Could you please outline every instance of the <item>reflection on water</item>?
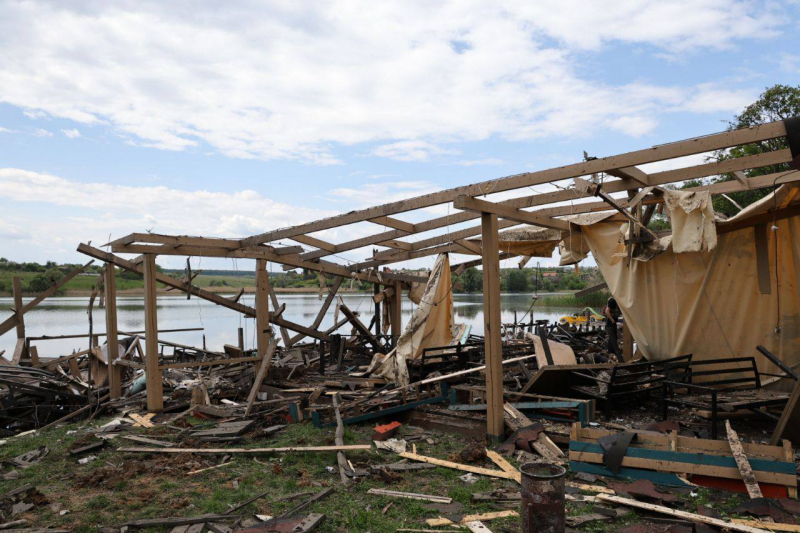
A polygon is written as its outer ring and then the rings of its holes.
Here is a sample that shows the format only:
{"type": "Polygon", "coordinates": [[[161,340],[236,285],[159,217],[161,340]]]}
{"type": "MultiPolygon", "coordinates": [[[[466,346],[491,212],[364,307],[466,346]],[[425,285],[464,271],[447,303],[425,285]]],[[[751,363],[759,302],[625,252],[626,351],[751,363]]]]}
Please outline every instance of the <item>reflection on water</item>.
{"type": "MultiPolygon", "coordinates": [[[[173,329],[203,327],[204,331],[163,334],[163,339],[201,347],[204,333],[208,349],[221,350],[224,343],[237,344],[237,327],[244,327],[246,348],[254,347],[255,341],[254,319],[247,319],[238,313],[194,297],[189,301],[183,296],[159,296],[157,312],[159,329],[173,329]]],[[[88,297],[58,297],[47,299],[25,315],[26,336],[87,334],[89,327],[87,311],[88,297]]],[[[278,294],[278,300],[287,304],[283,315],[287,320],[305,325],[312,324],[322,303],[315,294],[278,294]]],[[[481,294],[454,294],[456,322],[471,324],[473,333],[483,334],[483,299],[481,294]]],[[[118,328],[122,331],[144,330],[144,306],[142,297],[118,297],[118,328]]],[[[504,294],[501,298],[502,321],[513,322],[515,311],[520,321],[526,312],[531,312],[532,294],[504,294]]],[[[87,344],[86,339],[61,339],[35,342],[40,355],[47,357],[68,354],[74,349],[84,349],[87,344]]],[[[348,307],[365,315],[364,322],[368,323],[374,308],[370,294],[343,294],[343,301],[348,307]]],[[[533,306],[534,319],[556,319],[575,310],[570,308],[543,308],[533,306]]],[[[0,337],[0,351],[6,350],[5,358],[10,358],[16,342],[14,329],[0,337]]],[[[105,332],[105,310],[95,307],[93,314],[94,332],[105,332]]],[[[13,298],[0,298],[0,321],[11,315],[8,309],[13,306],[13,298]]],[[[405,297],[402,306],[404,325],[408,322],[416,306],[405,297]]],[[[333,325],[334,310],[332,305],[319,328],[326,329],[333,325]]],[[[240,301],[254,307],[254,295],[244,295],[240,301]]],[[[350,332],[346,326],[339,331],[350,332]]]]}

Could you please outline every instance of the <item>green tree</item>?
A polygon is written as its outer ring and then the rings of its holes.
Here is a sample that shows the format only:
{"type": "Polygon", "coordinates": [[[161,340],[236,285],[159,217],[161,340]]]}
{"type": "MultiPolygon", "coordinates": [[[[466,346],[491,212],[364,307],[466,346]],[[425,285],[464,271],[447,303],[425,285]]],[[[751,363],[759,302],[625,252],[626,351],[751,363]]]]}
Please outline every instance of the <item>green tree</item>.
{"type": "Polygon", "coordinates": [[[54,267],[32,278],[28,284],[28,290],[34,292],[41,292],[48,289],[52,284],[63,278],[64,274],[59,269],[54,267]]]}
{"type": "Polygon", "coordinates": [[[483,281],[483,275],[482,271],[472,267],[467,269],[466,269],[462,275],[463,290],[468,293],[477,292],[482,291],[483,281]]]}
{"type": "MultiPolygon", "coordinates": [[[[746,107],[743,112],[730,121],[728,127],[729,131],[800,116],[800,85],[795,87],[778,84],[766,89],[755,102],[746,107]]],[[[789,148],[785,138],[762,141],[716,152],[715,157],[720,160],[736,158],[789,148]]],[[[742,207],[749,205],[770,193],[770,189],[756,189],[729,194],[730,197],[742,207]]],[[[755,169],[745,172],[748,177],[777,173],[789,170],[789,164],[778,164],[755,169]]],[[[714,198],[714,209],[728,216],[736,214],[739,210],[723,197],[714,198]]],[[[735,178],[729,173],[713,180],[711,182],[729,181],[735,178]]]]}
{"type": "Polygon", "coordinates": [[[524,292],[528,290],[528,278],[526,274],[520,270],[514,269],[508,273],[507,290],[510,292],[524,292]]]}

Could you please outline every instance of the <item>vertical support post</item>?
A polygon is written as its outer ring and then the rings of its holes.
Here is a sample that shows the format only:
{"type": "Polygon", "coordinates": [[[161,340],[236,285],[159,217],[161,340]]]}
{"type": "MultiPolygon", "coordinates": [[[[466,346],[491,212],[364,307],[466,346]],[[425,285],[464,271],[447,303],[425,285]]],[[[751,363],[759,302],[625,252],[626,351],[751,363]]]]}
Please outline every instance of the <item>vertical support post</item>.
{"type": "MultiPolygon", "coordinates": [[[[381,317],[380,302],[374,302],[374,307],[375,335],[380,337],[381,333],[381,317]]],[[[379,294],[381,290],[379,284],[375,283],[373,286],[373,295],[379,294]]]]}
{"type": "Polygon", "coordinates": [[[394,292],[393,296],[389,299],[391,327],[391,333],[393,340],[393,346],[396,346],[398,340],[402,332],[402,301],[401,284],[396,281],[393,287],[394,292]]]}
{"type": "Polygon", "coordinates": [[[15,276],[13,278],[13,288],[14,306],[16,311],[17,319],[16,331],[18,340],[19,339],[25,338],[25,334],[24,315],[22,315],[21,310],[23,306],[21,281],[21,277],[15,276]]]}
{"type": "Polygon", "coordinates": [[[111,400],[121,398],[121,376],[122,368],[118,365],[112,363],[119,358],[118,347],[117,303],[116,296],[115,268],[113,264],[107,263],[105,267],[104,278],[106,328],[107,338],[107,355],[109,375],[109,391],[111,400]]]}
{"type": "Polygon", "coordinates": [[[499,267],[498,220],[496,214],[482,213],[481,217],[482,229],[484,322],[487,405],[487,437],[490,442],[501,442],[504,436],[503,387],[501,321],[499,267]]]}
{"type": "Polygon", "coordinates": [[[144,292],[145,314],[145,350],[146,354],[145,362],[147,400],[148,412],[159,412],[163,410],[163,392],[162,373],[159,368],[158,353],[158,330],[157,321],[156,266],[154,254],[144,254],[144,292]]]}
{"type": "Polygon", "coordinates": [[[623,360],[627,362],[632,360],[634,355],[633,350],[633,346],[634,340],[631,332],[628,326],[628,320],[623,320],[623,344],[622,348],[623,360]]]}
{"type": "Polygon", "coordinates": [[[269,280],[269,274],[266,269],[267,261],[259,258],[256,262],[256,292],[255,296],[256,318],[256,336],[257,352],[260,359],[255,365],[256,375],[260,369],[261,361],[267,352],[270,337],[269,304],[270,293],[269,280]]]}
{"type": "Polygon", "coordinates": [[[14,305],[17,321],[16,327],[17,341],[14,353],[12,359],[13,364],[18,365],[22,359],[27,358],[27,343],[25,340],[26,333],[25,332],[24,315],[20,312],[23,306],[21,277],[14,276],[12,280],[13,289],[14,305]]]}
{"type": "Polygon", "coordinates": [[[244,330],[241,326],[238,329],[238,345],[241,350],[244,351],[244,330]]]}

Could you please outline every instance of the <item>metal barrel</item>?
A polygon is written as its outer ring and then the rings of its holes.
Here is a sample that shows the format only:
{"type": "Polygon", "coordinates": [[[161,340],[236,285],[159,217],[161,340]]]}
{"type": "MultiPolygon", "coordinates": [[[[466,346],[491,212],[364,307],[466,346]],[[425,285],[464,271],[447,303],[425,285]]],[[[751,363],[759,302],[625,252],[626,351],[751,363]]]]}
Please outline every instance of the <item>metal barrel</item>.
{"type": "Polygon", "coordinates": [[[562,466],[546,463],[525,463],[520,469],[522,475],[521,512],[523,533],[565,533],[565,478],[566,470],[562,466]]]}

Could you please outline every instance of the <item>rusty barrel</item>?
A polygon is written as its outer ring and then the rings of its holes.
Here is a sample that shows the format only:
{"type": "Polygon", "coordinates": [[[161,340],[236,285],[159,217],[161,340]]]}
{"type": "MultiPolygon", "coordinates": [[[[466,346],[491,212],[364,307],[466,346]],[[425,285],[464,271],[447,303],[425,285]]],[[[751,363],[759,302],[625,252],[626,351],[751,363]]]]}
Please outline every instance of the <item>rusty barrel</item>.
{"type": "Polygon", "coordinates": [[[566,471],[562,466],[546,463],[525,463],[520,469],[522,475],[521,512],[523,533],[565,533],[565,478],[566,471]]]}

